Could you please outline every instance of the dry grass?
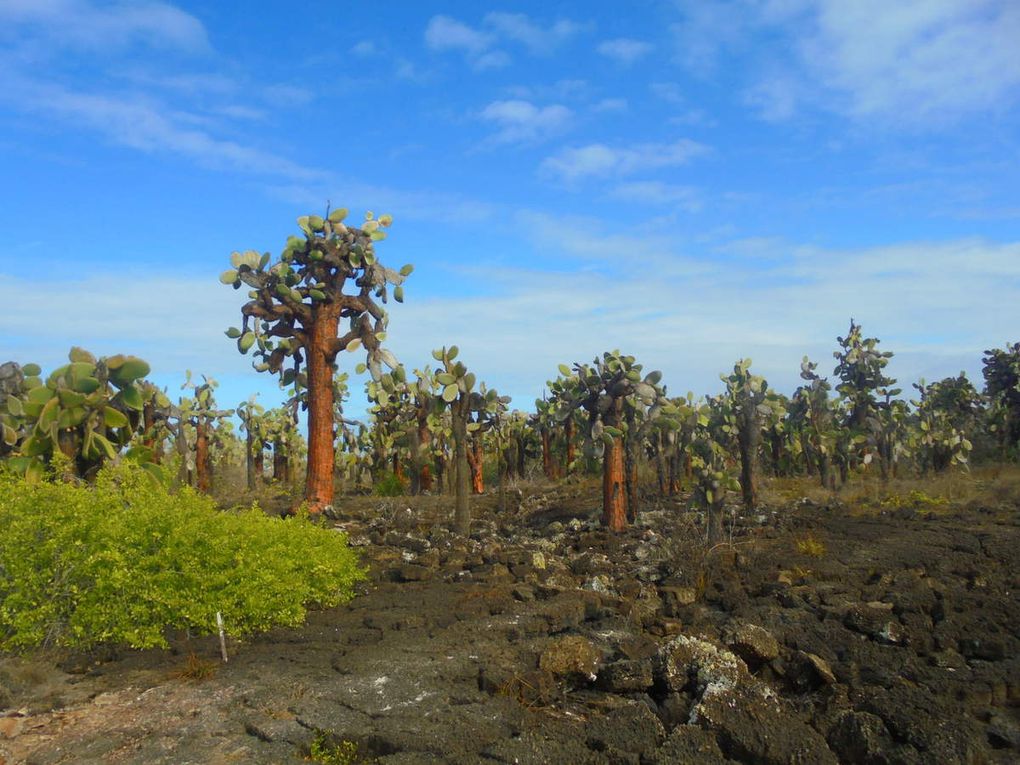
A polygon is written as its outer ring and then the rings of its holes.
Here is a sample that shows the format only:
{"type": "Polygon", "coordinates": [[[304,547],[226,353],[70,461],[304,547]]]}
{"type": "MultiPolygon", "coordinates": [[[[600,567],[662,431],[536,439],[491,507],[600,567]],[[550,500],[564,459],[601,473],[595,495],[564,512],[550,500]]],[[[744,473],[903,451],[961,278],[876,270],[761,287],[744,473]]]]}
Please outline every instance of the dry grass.
{"type": "Polygon", "coordinates": [[[195,681],[201,681],[209,679],[214,676],[218,667],[217,662],[200,658],[194,652],[190,652],[187,656],[183,664],[173,675],[179,679],[195,681]]]}
{"type": "Polygon", "coordinates": [[[1006,464],[991,464],[969,470],[951,469],[942,474],[923,476],[905,475],[883,482],[876,471],[856,476],[834,492],[821,486],[816,477],[774,478],[764,482],[762,494],[766,502],[780,506],[788,505],[806,499],[817,504],[826,504],[837,500],[849,506],[851,512],[866,514],[907,507],[935,512],[982,506],[998,509],[1015,508],[1020,502],[1020,465],[1006,464]]]}
{"type": "Polygon", "coordinates": [[[807,534],[794,540],[795,547],[798,553],[813,558],[822,558],[826,552],[826,547],[824,543],[812,534],[807,534]]]}

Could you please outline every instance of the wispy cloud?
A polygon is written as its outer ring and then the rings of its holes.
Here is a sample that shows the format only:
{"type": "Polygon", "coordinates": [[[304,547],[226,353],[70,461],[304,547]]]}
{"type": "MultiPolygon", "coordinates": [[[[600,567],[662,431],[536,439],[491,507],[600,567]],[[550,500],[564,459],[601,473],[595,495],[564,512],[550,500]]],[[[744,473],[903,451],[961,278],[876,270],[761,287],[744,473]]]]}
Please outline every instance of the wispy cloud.
{"type": "Polygon", "coordinates": [[[619,112],[626,111],[629,107],[627,99],[621,98],[607,98],[599,101],[593,105],[592,110],[596,112],[619,112]]]}
{"type": "Polygon", "coordinates": [[[527,15],[499,12],[493,12],[486,15],[484,23],[502,38],[523,44],[534,55],[548,55],[554,52],[560,44],[572,38],[582,30],[582,25],[567,19],[560,19],[550,24],[542,24],[534,22],[527,15]]]}
{"type": "Polygon", "coordinates": [[[321,171],[305,167],[280,156],[227,139],[216,137],[207,130],[194,126],[203,122],[184,112],[176,114],[155,102],[139,98],[124,98],[112,95],[74,91],[55,85],[13,77],[6,80],[6,92],[0,99],[14,102],[20,110],[91,130],[118,144],[146,152],[162,152],[185,156],[208,166],[307,181],[322,177],[321,171]]]}
{"type": "Polygon", "coordinates": [[[569,123],[572,116],[571,110],[560,104],[538,107],[528,101],[520,100],[493,101],[480,112],[479,118],[496,126],[499,130],[489,139],[494,143],[507,143],[536,142],[562,131],[569,123]]]}
{"type": "Polygon", "coordinates": [[[1020,56],[1017,52],[1020,35],[1020,5],[1012,0],[982,0],[978,2],[931,2],[916,0],[890,5],[879,0],[851,4],[832,0],[818,4],[814,17],[814,32],[801,40],[803,59],[812,75],[831,92],[844,96],[833,104],[860,118],[878,118],[917,125],[933,119],[949,119],[980,111],[994,111],[1020,97],[1020,56]]]}
{"type": "Polygon", "coordinates": [[[481,70],[504,67],[511,63],[511,56],[502,48],[509,44],[522,45],[530,55],[542,56],[551,54],[562,44],[577,34],[584,27],[567,19],[561,19],[551,24],[538,23],[524,14],[493,12],[484,17],[480,27],[475,27],[446,15],[436,15],[429,20],[425,30],[425,43],[428,48],[437,52],[453,51],[461,53],[474,69],[481,70]]]}
{"type": "Polygon", "coordinates": [[[543,173],[569,183],[590,177],[622,176],[645,170],[651,170],[682,165],[699,156],[706,154],[710,150],[705,145],[689,139],[680,139],[669,144],[654,143],[636,144],[631,146],[613,147],[601,143],[597,143],[566,149],[544,160],[540,168],[543,173]]]}
{"type": "Polygon", "coordinates": [[[650,43],[630,38],[615,38],[601,42],[596,49],[598,53],[614,60],[621,64],[629,66],[652,51],[653,47],[650,43]]]}
{"type": "Polygon", "coordinates": [[[702,195],[696,187],[671,184],[658,181],[636,181],[618,185],[609,192],[611,196],[623,200],[650,205],[663,205],[683,210],[689,212],[696,212],[702,209],[703,205],[702,195]]]}
{"type": "Polygon", "coordinates": [[[0,4],[0,24],[6,31],[0,33],[0,37],[16,37],[27,32],[63,46],[104,51],[135,44],[197,52],[206,50],[209,45],[206,29],[196,17],[168,3],[145,0],[130,3],[102,4],[81,0],[8,0],[0,4]]]}

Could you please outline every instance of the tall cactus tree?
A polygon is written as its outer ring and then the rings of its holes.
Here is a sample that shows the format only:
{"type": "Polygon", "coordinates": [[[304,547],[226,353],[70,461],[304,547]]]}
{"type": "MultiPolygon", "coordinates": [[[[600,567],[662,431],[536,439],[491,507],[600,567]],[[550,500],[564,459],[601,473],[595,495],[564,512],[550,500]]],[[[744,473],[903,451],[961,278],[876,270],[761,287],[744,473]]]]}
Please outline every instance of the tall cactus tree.
{"type": "Polygon", "coordinates": [[[742,359],[736,363],[732,374],[720,376],[726,385],[724,405],[735,432],[741,464],[740,483],[744,509],[753,510],[758,504],[758,454],[761,444],[764,418],[771,412],[767,404],[768,388],[764,378],[750,373],[751,359],[742,359]]]}
{"type": "Polygon", "coordinates": [[[504,409],[511,399],[507,397],[500,397],[495,390],[487,389],[483,383],[476,388],[476,376],[461,362],[456,360],[459,351],[456,345],[433,351],[433,357],[442,364],[442,369],[437,371],[436,380],[442,388],[438,398],[450,410],[454,448],[455,490],[454,528],[457,534],[469,535],[471,517],[470,500],[471,488],[468,455],[470,433],[482,429],[490,416],[504,409]]]}
{"type": "Polygon", "coordinates": [[[247,489],[254,492],[258,487],[258,482],[263,477],[256,471],[257,455],[264,450],[264,428],[263,419],[266,409],[256,402],[256,395],[252,395],[248,400],[238,405],[236,411],[246,435],[246,443],[245,456],[247,489]]]}
{"type": "Polygon", "coordinates": [[[572,399],[564,403],[562,417],[566,417],[574,410],[581,408],[588,412],[591,440],[596,454],[601,455],[603,460],[603,525],[611,531],[623,531],[628,524],[627,460],[625,438],[629,416],[628,411],[643,407],[661,406],[668,403],[658,385],[662,373],[654,371],[642,376],[642,366],[636,363],[634,357],[622,355],[619,351],[612,351],[594,359],[592,364],[575,364],[572,370],[564,365],[559,370],[565,377],[573,375],[577,380],[572,399]]]}
{"type": "Polygon", "coordinates": [[[1011,452],[1015,455],[1020,453],[1020,342],[1011,345],[1007,344],[1005,349],[993,349],[984,351],[982,363],[985,383],[985,393],[990,402],[991,430],[996,434],[1001,455],[1005,456],[1011,452]]]}
{"type": "Polygon", "coordinates": [[[893,385],[896,381],[885,376],[883,370],[894,353],[877,351],[877,347],[880,341],[876,338],[864,338],[860,326],[851,319],[850,327],[846,337],[837,337],[840,348],[832,354],[838,362],[833,374],[841,380],[836,389],[846,402],[850,410],[848,426],[857,431],[863,431],[868,425],[868,418],[874,414],[879,390],[893,385]]]}
{"type": "Polygon", "coordinates": [[[162,475],[152,461],[152,451],[137,443],[137,438],[144,430],[143,410],[145,398],[140,383],[149,372],[149,364],[133,356],[117,355],[98,359],[86,350],[75,347],[68,353],[69,363],[55,369],[43,382],[37,365],[27,365],[23,368],[5,365],[3,386],[5,391],[4,448],[14,452],[8,462],[14,469],[31,477],[38,477],[57,451],[68,458],[76,475],[90,480],[105,462],[116,459],[126,447],[125,455],[140,462],[156,476],[162,475]],[[19,423],[20,432],[11,437],[15,420],[19,423]]]}
{"type": "Polygon", "coordinates": [[[337,209],[323,217],[312,215],[297,219],[303,236],[290,236],[278,261],[271,264],[270,253],[236,252],[231,256],[232,268],[221,275],[220,281],[237,289],[247,284],[249,301],[242,307],[243,327],[226,331],[229,337],[236,338],[240,353],[255,349],[255,370],[279,373],[285,386],[304,375],[308,392],[308,452],[305,497],[311,512],[318,514],[332,504],[334,492],[335,434],[333,383],[338,353],[366,348],[367,365],[376,380],[382,375],[382,365],[397,367],[393,354],[381,347],[389,319],[383,306],[391,295],[398,303],[403,301],[403,279],[413,271],[409,264],[397,272],[382,265],[376,258],[375,243],[385,237],[384,229],[391,224],[391,216],[367,213],[361,227],[346,225],[347,209],[337,209]]]}

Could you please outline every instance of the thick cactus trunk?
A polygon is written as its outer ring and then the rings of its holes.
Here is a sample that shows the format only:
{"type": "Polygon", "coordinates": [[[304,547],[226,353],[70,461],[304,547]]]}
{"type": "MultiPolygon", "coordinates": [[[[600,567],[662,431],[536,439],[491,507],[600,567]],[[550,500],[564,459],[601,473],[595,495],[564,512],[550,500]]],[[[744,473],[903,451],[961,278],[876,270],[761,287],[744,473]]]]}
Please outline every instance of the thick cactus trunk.
{"type": "Polygon", "coordinates": [[[204,417],[197,420],[196,429],[196,452],[195,456],[196,488],[201,492],[207,493],[211,487],[211,466],[209,450],[208,423],[204,417]]]}
{"type": "Polygon", "coordinates": [[[575,424],[572,414],[566,421],[564,427],[564,433],[566,444],[566,463],[564,467],[564,474],[568,474],[575,459],[576,451],[574,440],[575,434],[575,424]]]}
{"type": "Polygon", "coordinates": [[[758,449],[760,442],[760,428],[753,402],[745,402],[740,413],[738,444],[741,464],[740,481],[744,509],[750,511],[758,505],[756,473],[756,461],[758,449]]]}
{"type": "Polygon", "coordinates": [[[622,437],[618,437],[605,447],[603,459],[603,509],[602,524],[611,531],[618,532],[627,528],[627,494],[625,485],[624,454],[624,446],[622,437]]]}
{"type": "Polygon", "coordinates": [[[334,447],[334,419],[333,372],[332,363],[335,357],[333,344],[337,336],[338,317],[323,313],[317,316],[311,328],[307,351],[308,393],[308,448],[305,498],[312,514],[318,514],[332,504],[334,494],[333,467],[335,458],[334,447]]]}
{"type": "Polygon", "coordinates": [[[467,413],[458,411],[464,407],[459,399],[455,404],[452,419],[454,442],[455,494],[455,503],[454,526],[456,533],[466,536],[470,533],[470,494],[471,490],[470,479],[470,469],[468,458],[467,413]]]}
{"type": "Polygon", "coordinates": [[[484,494],[483,463],[484,455],[480,436],[472,439],[471,448],[467,456],[471,472],[471,485],[472,493],[477,494],[484,494]]]}
{"type": "Polygon", "coordinates": [[[246,430],[246,467],[247,487],[250,492],[256,490],[255,470],[254,437],[251,431],[252,424],[249,420],[246,430]]]}

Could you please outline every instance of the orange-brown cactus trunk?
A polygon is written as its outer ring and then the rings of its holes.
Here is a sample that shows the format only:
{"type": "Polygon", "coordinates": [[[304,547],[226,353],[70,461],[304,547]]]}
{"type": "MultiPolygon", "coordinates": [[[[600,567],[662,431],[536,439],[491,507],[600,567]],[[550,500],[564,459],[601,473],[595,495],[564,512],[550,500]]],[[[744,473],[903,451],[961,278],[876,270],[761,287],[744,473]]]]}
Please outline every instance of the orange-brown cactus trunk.
{"type": "Polygon", "coordinates": [[[624,458],[624,447],[622,438],[617,437],[605,447],[603,462],[603,515],[602,520],[603,526],[614,532],[623,531],[627,526],[627,501],[625,481],[624,458]]]}
{"type": "Polygon", "coordinates": [[[196,488],[202,492],[208,492],[211,487],[210,462],[208,432],[208,426],[204,419],[200,418],[196,427],[196,453],[195,457],[196,479],[196,488]]]}
{"type": "Polygon", "coordinates": [[[480,494],[484,493],[483,469],[483,451],[480,439],[475,438],[472,442],[471,447],[468,451],[468,461],[470,466],[471,476],[471,486],[473,494],[480,494]]]}
{"type": "MultiPolygon", "coordinates": [[[[432,476],[428,456],[422,456],[422,462],[419,474],[419,488],[421,492],[430,491],[432,487],[432,476]]],[[[427,421],[419,421],[418,428],[418,435],[420,454],[427,455],[431,444],[431,433],[428,428],[427,421]]]]}
{"type": "Polygon", "coordinates": [[[337,335],[338,317],[323,313],[318,315],[311,329],[307,351],[308,393],[308,448],[305,498],[312,514],[318,514],[332,504],[334,492],[333,469],[334,462],[333,375],[331,346],[337,335]]]}
{"type": "Polygon", "coordinates": [[[574,441],[575,427],[572,415],[566,420],[565,425],[564,432],[566,444],[566,464],[564,468],[564,474],[569,473],[574,462],[576,454],[574,441]]]}

